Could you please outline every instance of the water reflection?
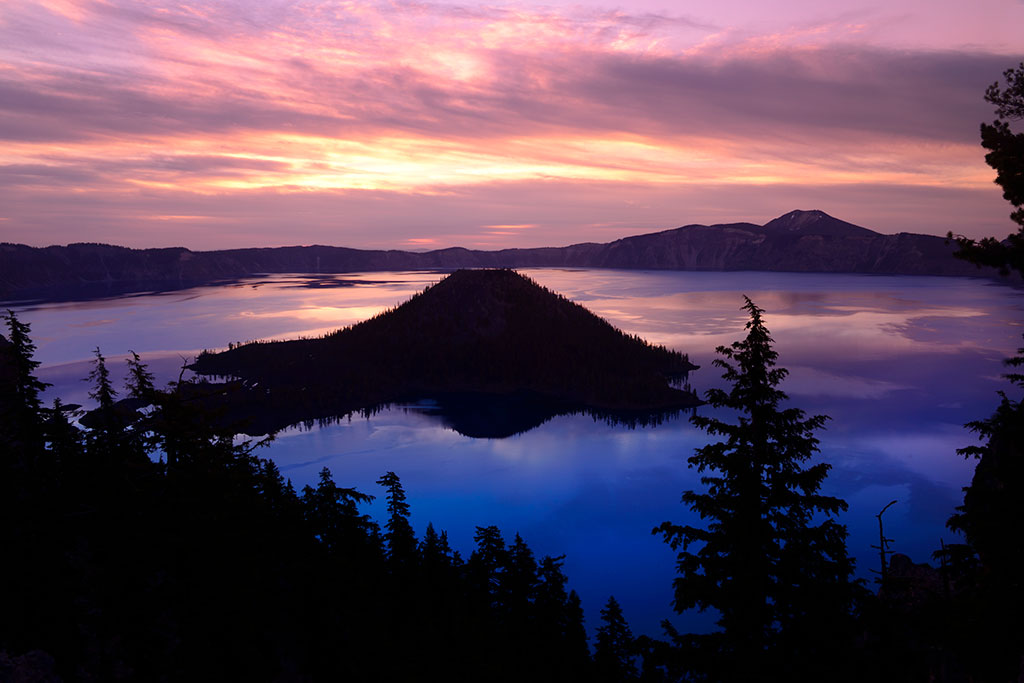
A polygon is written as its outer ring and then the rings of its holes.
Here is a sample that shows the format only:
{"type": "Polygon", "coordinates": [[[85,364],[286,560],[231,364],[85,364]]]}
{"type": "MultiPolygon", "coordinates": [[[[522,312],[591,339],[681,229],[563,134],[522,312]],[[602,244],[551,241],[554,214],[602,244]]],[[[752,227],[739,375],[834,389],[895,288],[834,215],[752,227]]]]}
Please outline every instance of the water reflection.
{"type": "MultiPolygon", "coordinates": [[[[990,414],[999,399],[1001,360],[1020,345],[1024,305],[1020,291],[979,280],[923,277],[831,276],[803,274],[576,271],[527,270],[536,281],[583,304],[626,331],[689,353],[702,368],[690,377],[697,392],[722,384],[711,363],[715,346],[741,338],[746,320],[740,294],[747,294],[764,309],[783,365],[792,371],[784,387],[798,408],[832,416],[821,436],[821,457],[834,466],[824,492],[848,500],[849,549],[863,577],[878,559],[869,546],[877,541],[876,513],[893,498],[900,502],[886,513],[886,530],[897,550],[923,562],[949,533],[943,527],[974,467],[954,452],[975,440],[961,424],[990,414]]],[[[353,418],[323,429],[284,431],[268,451],[297,486],[313,482],[320,467],[329,466],[342,484],[377,494],[376,478],[390,469],[402,476],[419,534],[431,520],[464,553],[470,549],[475,525],[496,524],[510,536],[519,531],[539,554],[567,554],[566,570],[583,598],[592,625],[609,594],[615,594],[636,632],[658,633],[658,621],[669,615],[674,553],[649,531],[662,520],[687,521],[687,512],[679,502],[680,491],[699,487],[698,476],[686,467],[686,458],[707,439],[681,416],[653,429],[618,428],[584,415],[555,416],[532,431],[501,440],[468,438],[442,426],[421,408],[385,410],[369,419],[353,418]]],[[[305,288],[300,277],[261,277],[256,288],[240,285],[82,303],[26,306],[16,310],[33,327],[45,380],[57,385],[47,394],[86,403],[85,382],[91,348],[102,347],[116,376],[128,349],[136,349],[164,381],[177,377],[182,355],[244,339],[308,335],[357,321],[362,314],[395,305],[441,276],[431,273],[345,275],[361,285],[305,288]]],[[[709,616],[673,620],[686,629],[708,623],[709,616]]],[[[377,500],[370,512],[382,519],[384,502],[377,500]]]]}

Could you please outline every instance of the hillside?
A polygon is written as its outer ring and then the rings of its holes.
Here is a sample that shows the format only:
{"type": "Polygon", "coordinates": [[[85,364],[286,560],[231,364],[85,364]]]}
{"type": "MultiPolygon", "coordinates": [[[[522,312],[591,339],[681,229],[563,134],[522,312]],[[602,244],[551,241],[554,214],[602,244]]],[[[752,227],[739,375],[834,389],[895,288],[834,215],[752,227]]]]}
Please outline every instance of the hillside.
{"type": "Polygon", "coordinates": [[[449,423],[465,432],[487,429],[493,415],[521,415],[487,436],[503,436],[535,425],[559,413],[585,411],[604,416],[640,420],[700,403],[693,394],[669,387],[669,378],[684,378],[694,367],[685,356],[625,334],[580,306],[510,270],[460,270],[395,309],[322,338],[243,345],[222,353],[200,355],[193,368],[198,374],[239,378],[246,389],[232,410],[240,415],[251,413],[254,406],[266,405],[249,433],[259,433],[302,421],[323,419],[393,403],[429,399],[439,402],[441,413],[449,413],[449,423]]]}
{"type": "Polygon", "coordinates": [[[29,298],[84,298],[136,291],[171,289],[268,273],[332,273],[421,269],[560,267],[697,270],[746,270],[998,277],[995,271],[981,269],[952,257],[954,247],[940,237],[905,233],[885,235],[839,220],[819,211],[794,211],[760,226],[750,223],[686,226],[661,232],[624,238],[607,244],[585,243],[561,247],[485,251],[451,248],[425,252],[365,250],[325,246],[258,248],[197,252],[182,248],[136,249],[96,244],[76,244],[38,248],[6,243],[0,244],[0,299],[29,298]]]}

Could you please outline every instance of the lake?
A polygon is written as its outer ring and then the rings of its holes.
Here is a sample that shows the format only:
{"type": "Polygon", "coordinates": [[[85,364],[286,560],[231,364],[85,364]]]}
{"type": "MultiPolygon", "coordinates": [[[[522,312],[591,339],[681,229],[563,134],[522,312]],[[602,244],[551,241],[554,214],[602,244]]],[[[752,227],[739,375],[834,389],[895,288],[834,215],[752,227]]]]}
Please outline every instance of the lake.
{"type": "MultiPolygon", "coordinates": [[[[871,579],[870,568],[877,568],[877,512],[892,499],[898,501],[883,517],[895,550],[923,563],[942,540],[955,540],[944,526],[974,468],[954,451],[975,441],[962,424],[989,415],[998,402],[1003,360],[1021,345],[1023,292],[982,279],[770,273],[526,269],[521,271],[629,332],[687,353],[701,368],[689,378],[697,392],[724,384],[712,362],[715,347],[743,338],[743,294],[762,307],[788,378],[783,386],[795,407],[832,417],[821,437],[821,458],[833,465],[824,492],[844,498],[851,507],[840,519],[849,527],[848,552],[857,559],[858,575],[871,579]]],[[[473,439],[444,428],[427,406],[396,406],[368,418],[354,417],[331,426],[283,431],[262,454],[275,460],[297,488],[314,481],[321,467],[329,467],[339,484],[381,495],[375,480],[388,470],[398,473],[407,492],[417,534],[430,522],[447,531],[454,547],[469,555],[475,525],[498,525],[510,541],[518,531],[539,556],[566,554],[565,571],[584,602],[591,636],[603,603],[614,593],[636,633],[660,634],[659,622],[667,617],[684,630],[710,627],[709,615],[673,615],[670,605],[675,553],[649,531],[664,520],[697,522],[679,502],[681,491],[700,487],[685,459],[709,439],[682,416],[656,427],[634,429],[606,424],[584,415],[558,417],[527,433],[503,439],[473,439]]],[[[46,397],[88,404],[86,377],[93,348],[101,348],[115,376],[123,374],[123,357],[135,349],[164,382],[177,377],[181,365],[203,348],[220,349],[232,342],[319,335],[391,308],[444,275],[430,271],[327,276],[273,275],[224,285],[67,303],[7,303],[32,329],[42,379],[53,384],[46,397]]],[[[381,498],[365,509],[380,521],[386,516],[381,498]]]]}

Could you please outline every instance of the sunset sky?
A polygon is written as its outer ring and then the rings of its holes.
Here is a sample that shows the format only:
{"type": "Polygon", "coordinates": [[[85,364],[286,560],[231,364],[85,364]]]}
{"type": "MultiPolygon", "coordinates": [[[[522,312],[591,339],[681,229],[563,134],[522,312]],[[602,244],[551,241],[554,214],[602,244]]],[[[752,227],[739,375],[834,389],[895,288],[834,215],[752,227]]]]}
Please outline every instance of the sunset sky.
{"type": "Polygon", "coordinates": [[[196,249],[295,244],[406,248],[540,246],[612,239],[692,223],[765,222],[792,209],[818,209],[877,231],[1007,235],[1014,227],[978,140],[978,124],[994,117],[983,90],[1024,58],[1024,0],[947,0],[738,2],[731,0],[471,4],[451,1],[333,2],[314,0],[39,0],[0,0],[0,240],[41,246],[91,240],[137,247],[181,245],[196,249]]]}

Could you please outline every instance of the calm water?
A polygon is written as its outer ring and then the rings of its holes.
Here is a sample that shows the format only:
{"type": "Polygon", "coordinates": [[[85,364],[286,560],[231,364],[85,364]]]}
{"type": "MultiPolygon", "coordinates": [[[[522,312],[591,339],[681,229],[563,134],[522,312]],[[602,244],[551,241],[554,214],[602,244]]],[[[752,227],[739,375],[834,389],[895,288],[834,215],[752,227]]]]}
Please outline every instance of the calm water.
{"type": "MultiPolygon", "coordinates": [[[[696,390],[722,385],[711,364],[715,347],[743,337],[743,293],[763,308],[783,365],[792,372],[784,386],[795,406],[832,417],[821,437],[821,457],[834,466],[825,488],[848,501],[849,548],[863,577],[876,565],[877,513],[890,499],[900,501],[885,514],[887,535],[895,539],[894,549],[923,562],[949,533],[943,527],[974,467],[953,452],[973,440],[961,424],[988,415],[997,404],[1002,360],[1021,344],[1024,297],[1020,291],[973,279],[760,273],[696,273],[542,269],[523,271],[541,283],[576,300],[626,331],[689,353],[702,368],[690,377],[696,390]]],[[[412,505],[413,523],[420,534],[430,520],[468,555],[475,525],[496,524],[511,538],[518,531],[539,554],[563,554],[571,585],[580,592],[592,628],[609,593],[617,596],[636,633],[661,634],[657,623],[668,616],[682,628],[706,627],[708,616],[673,616],[670,606],[674,554],[649,530],[666,519],[681,522],[689,515],[678,501],[681,491],[700,486],[685,459],[707,439],[683,418],[647,430],[610,427],[585,416],[559,417],[526,434],[502,440],[471,439],[448,430],[418,408],[398,407],[377,415],[310,431],[292,429],[282,433],[266,452],[298,487],[313,482],[320,468],[329,467],[340,484],[379,494],[374,481],[389,469],[400,475],[412,505]]],[[[86,404],[88,360],[98,345],[117,370],[129,348],[139,352],[164,381],[175,377],[182,363],[202,348],[221,348],[234,341],[319,334],[363,319],[396,304],[442,276],[434,273],[374,273],[347,276],[338,284],[300,276],[274,276],[227,286],[63,304],[13,305],[23,320],[31,323],[43,379],[55,385],[48,394],[86,404]]],[[[368,508],[379,520],[385,514],[380,500],[368,508]]]]}

